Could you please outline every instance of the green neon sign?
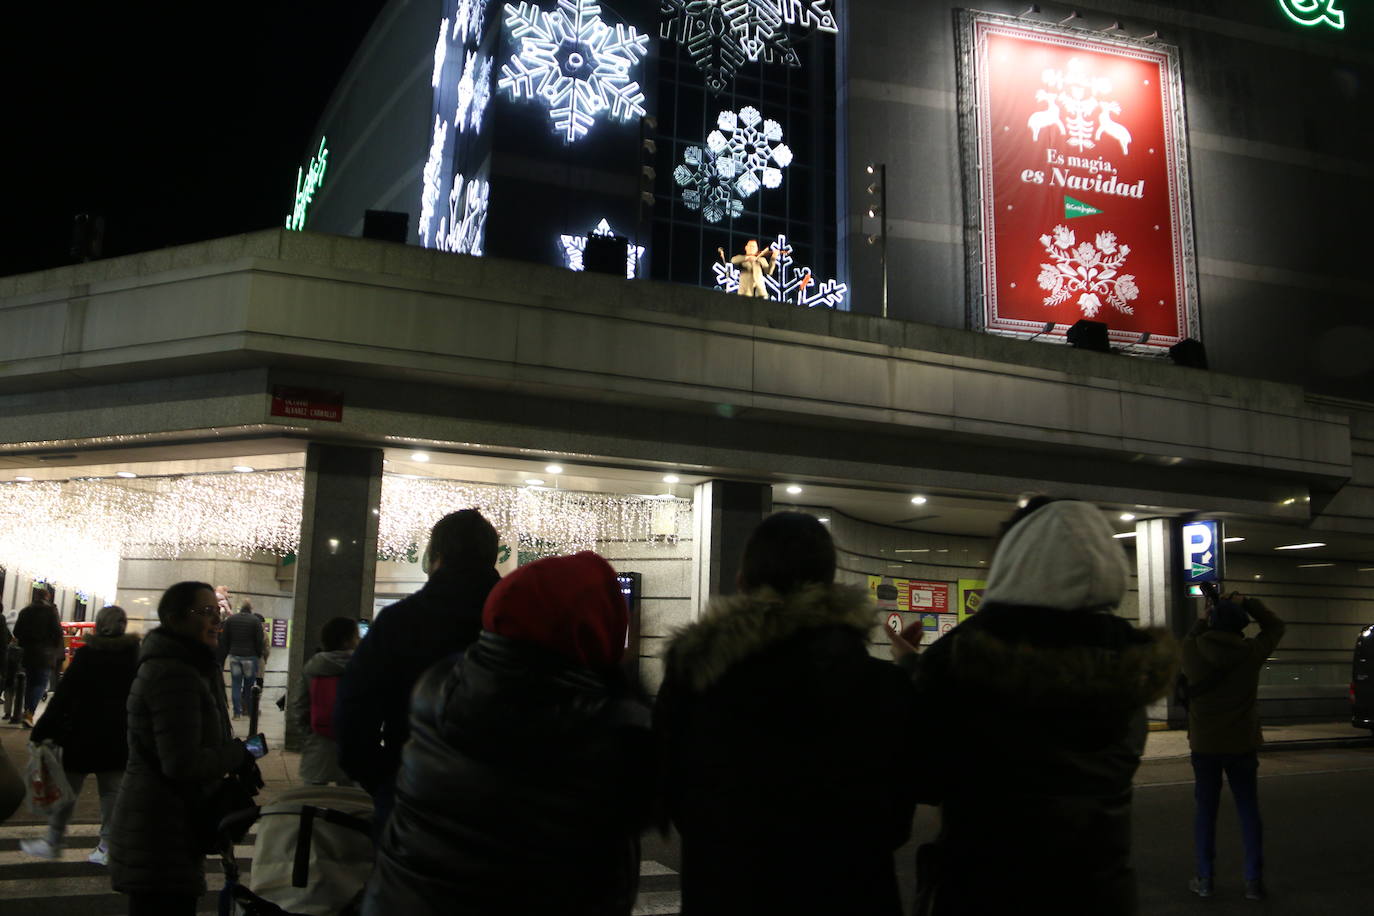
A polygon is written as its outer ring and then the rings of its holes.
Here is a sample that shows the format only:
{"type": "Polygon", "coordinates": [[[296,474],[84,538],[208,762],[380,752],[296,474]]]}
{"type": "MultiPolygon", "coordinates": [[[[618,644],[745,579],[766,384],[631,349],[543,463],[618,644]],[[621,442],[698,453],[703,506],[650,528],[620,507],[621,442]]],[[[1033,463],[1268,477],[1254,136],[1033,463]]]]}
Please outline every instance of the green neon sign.
{"type": "Polygon", "coordinates": [[[329,151],[326,146],[326,138],[322,136],[318,153],[313,157],[307,169],[298,169],[293,211],[286,217],[285,228],[298,231],[304,228],[307,209],[316,192],[323,183],[329,151]]]}
{"type": "Polygon", "coordinates": [[[1280,8],[1294,23],[1309,27],[1325,24],[1337,30],[1343,30],[1345,26],[1345,12],[1337,8],[1337,0],[1278,0],[1280,8]]]}

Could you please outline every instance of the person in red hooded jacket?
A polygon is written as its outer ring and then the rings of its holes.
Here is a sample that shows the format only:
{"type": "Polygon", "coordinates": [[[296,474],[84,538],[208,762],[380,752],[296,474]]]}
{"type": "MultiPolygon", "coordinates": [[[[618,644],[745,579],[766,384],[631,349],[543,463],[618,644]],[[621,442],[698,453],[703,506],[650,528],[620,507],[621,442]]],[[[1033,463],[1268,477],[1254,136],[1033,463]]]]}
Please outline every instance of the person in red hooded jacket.
{"type": "Polygon", "coordinates": [[[595,553],[585,552],[573,556],[548,558],[520,568],[495,586],[484,605],[481,636],[457,661],[436,664],[419,680],[412,699],[410,729],[396,782],[395,807],[384,829],[361,911],[367,916],[397,913],[463,916],[557,912],[563,916],[629,916],[634,905],[639,869],[639,834],[649,823],[653,783],[653,753],[648,706],[619,668],[626,644],[628,609],[611,565],[595,553]]]}

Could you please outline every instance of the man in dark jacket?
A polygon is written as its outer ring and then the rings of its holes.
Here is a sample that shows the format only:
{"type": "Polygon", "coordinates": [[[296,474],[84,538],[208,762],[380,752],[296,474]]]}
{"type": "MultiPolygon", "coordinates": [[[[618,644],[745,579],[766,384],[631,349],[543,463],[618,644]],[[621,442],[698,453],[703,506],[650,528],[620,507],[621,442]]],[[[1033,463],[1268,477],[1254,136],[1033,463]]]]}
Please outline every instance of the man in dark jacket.
{"type": "Polygon", "coordinates": [[[1257,708],[1257,685],[1260,672],[1284,634],[1284,623],[1258,600],[1233,593],[1226,598],[1205,604],[1202,615],[1184,639],[1182,651],[1183,669],[1189,684],[1189,740],[1195,777],[1195,839],[1196,873],[1189,887],[1201,897],[1212,896],[1216,825],[1223,773],[1231,788],[1241,826],[1245,851],[1244,878],[1247,899],[1264,899],[1261,821],[1257,793],[1258,748],[1263,742],[1257,708]],[[1260,625],[1259,635],[1247,639],[1242,633],[1251,617],[1260,625]]]}
{"type": "Polygon", "coordinates": [[[678,633],[667,650],[665,675],[654,713],[664,761],[663,790],[667,811],[681,835],[683,914],[717,916],[769,913],[899,916],[900,902],[892,855],[909,837],[915,803],[916,710],[911,682],[898,667],[870,656],[867,643],[878,614],[864,590],[835,585],[836,553],[829,533],[815,518],[798,513],[777,513],[760,524],[746,544],[739,575],[740,595],[713,600],[703,619],[678,633]]]}
{"type": "Polygon", "coordinates": [[[258,663],[265,650],[265,639],[261,621],[252,611],[251,604],[245,601],[237,614],[232,615],[223,625],[222,639],[226,643],[231,675],[231,691],[234,719],[238,719],[251,705],[251,689],[256,680],[258,663]]]}
{"type": "Polygon", "coordinates": [[[1066,500],[1031,504],[1014,518],[993,557],[981,610],[915,659],[915,682],[924,714],[920,800],[942,804],[939,840],[918,851],[918,915],[976,916],[1027,911],[1028,900],[1063,916],[1133,916],[1139,907],[1130,856],[1132,783],[1148,734],[1145,705],[1162,695],[1175,676],[1177,644],[1162,630],[1142,630],[1112,613],[1130,586],[1131,568],[1103,513],[1090,503],[1066,500]]]}
{"type": "Polygon", "coordinates": [[[54,592],[49,587],[42,595],[20,611],[14,627],[14,637],[23,650],[22,663],[26,680],[23,727],[32,728],[33,716],[39,702],[47,691],[54,666],[64,650],[64,638],[59,615],[52,600],[54,592]]]}
{"type": "Polygon", "coordinates": [[[498,533],[477,510],[468,509],[446,515],[435,524],[423,562],[429,580],[419,592],[383,610],[351,658],[339,684],[334,722],[341,768],[372,795],[377,807],[376,824],[383,825],[390,810],[393,788],[403,746],[409,733],[408,721],[411,692],[424,671],[437,662],[467,648],[481,632],[482,610],[488,594],[500,578],[495,568],[499,545],[498,533]]]}

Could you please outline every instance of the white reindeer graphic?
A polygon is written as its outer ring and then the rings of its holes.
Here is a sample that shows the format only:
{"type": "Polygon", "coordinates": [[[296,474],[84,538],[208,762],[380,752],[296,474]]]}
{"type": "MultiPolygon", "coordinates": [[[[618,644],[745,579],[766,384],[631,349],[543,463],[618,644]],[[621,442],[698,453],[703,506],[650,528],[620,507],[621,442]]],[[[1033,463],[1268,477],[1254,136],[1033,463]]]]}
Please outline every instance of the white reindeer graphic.
{"type": "Polygon", "coordinates": [[[1100,103],[1099,126],[1093,139],[1099,140],[1104,132],[1118,141],[1122,148],[1123,155],[1129,155],[1129,146],[1132,140],[1129,130],[1123,125],[1112,120],[1112,114],[1120,115],[1121,111],[1119,103],[1112,101],[1100,103]]]}
{"type": "Polygon", "coordinates": [[[1027,126],[1033,131],[1033,141],[1038,141],[1038,135],[1041,129],[1056,125],[1062,135],[1066,132],[1057,99],[1055,94],[1042,89],[1036,92],[1036,99],[1047,104],[1047,109],[1040,111],[1036,111],[1029,117],[1027,126]]]}

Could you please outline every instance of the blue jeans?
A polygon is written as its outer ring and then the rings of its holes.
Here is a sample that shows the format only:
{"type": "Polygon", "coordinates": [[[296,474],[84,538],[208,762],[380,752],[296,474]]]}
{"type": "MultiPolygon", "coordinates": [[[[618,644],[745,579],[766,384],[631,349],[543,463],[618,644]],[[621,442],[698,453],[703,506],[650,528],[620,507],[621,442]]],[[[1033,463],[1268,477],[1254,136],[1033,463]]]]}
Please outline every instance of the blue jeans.
{"type": "Polygon", "coordinates": [[[231,678],[231,692],[234,716],[238,716],[251,708],[251,691],[256,679],[257,657],[230,656],[229,663],[231,678]]]}
{"type": "Polygon", "coordinates": [[[36,668],[25,668],[26,684],[24,703],[24,711],[32,715],[47,690],[53,668],[49,664],[36,668]]]}
{"type": "Polygon", "coordinates": [[[1213,877],[1215,852],[1216,822],[1220,802],[1223,773],[1230,786],[1241,828],[1245,853],[1244,876],[1246,880],[1260,880],[1263,871],[1262,828],[1257,795],[1257,779],[1258,761],[1256,751],[1238,754],[1212,754],[1192,753],[1191,758],[1195,776],[1195,840],[1196,874],[1201,877],[1213,877]]]}

